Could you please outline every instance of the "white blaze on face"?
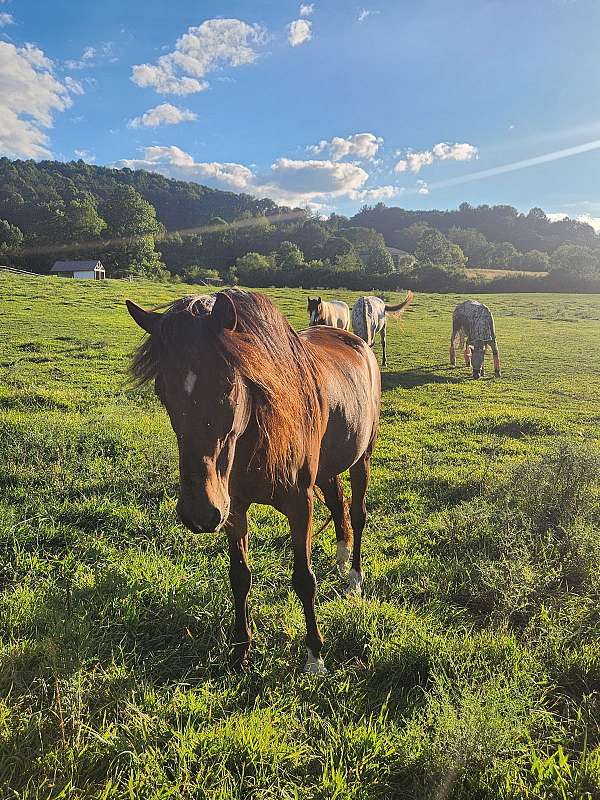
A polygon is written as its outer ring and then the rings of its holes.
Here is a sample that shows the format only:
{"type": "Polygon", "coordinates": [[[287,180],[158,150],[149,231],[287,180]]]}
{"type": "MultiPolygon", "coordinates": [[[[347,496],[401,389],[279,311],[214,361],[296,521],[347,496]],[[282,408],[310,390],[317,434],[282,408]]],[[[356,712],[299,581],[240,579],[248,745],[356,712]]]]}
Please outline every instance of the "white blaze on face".
{"type": "Polygon", "coordinates": [[[190,370],[188,372],[184,382],[184,389],[187,395],[191,395],[194,389],[197,379],[197,375],[190,370]]]}

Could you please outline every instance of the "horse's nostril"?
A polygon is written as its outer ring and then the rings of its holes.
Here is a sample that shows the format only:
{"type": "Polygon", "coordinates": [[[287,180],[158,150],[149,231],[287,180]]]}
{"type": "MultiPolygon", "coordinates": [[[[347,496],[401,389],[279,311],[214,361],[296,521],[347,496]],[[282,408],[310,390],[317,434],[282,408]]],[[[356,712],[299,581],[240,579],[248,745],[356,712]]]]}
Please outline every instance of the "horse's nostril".
{"type": "Polygon", "coordinates": [[[213,507],[211,511],[207,515],[207,530],[214,531],[221,524],[223,516],[219,508],[213,507]]]}

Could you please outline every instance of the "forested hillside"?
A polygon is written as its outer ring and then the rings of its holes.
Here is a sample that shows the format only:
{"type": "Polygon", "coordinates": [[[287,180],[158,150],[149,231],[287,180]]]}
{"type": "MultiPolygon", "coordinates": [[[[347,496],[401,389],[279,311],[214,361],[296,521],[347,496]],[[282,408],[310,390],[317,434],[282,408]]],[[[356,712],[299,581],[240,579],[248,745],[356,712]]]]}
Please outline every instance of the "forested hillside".
{"type": "Polygon", "coordinates": [[[404,230],[414,224],[423,224],[445,233],[454,228],[474,229],[494,243],[508,242],[517,250],[524,252],[535,250],[551,253],[562,244],[568,243],[591,247],[600,247],[600,238],[589,224],[568,218],[552,222],[541,208],[533,208],[526,214],[521,213],[514,207],[507,205],[490,206],[486,205],[476,207],[464,202],[455,210],[408,210],[379,203],[373,207],[364,207],[352,220],[353,224],[374,228],[383,234],[388,244],[399,247],[407,245],[404,230]]]}
{"type": "Polygon", "coordinates": [[[101,258],[111,278],[137,274],[164,280],[174,276],[189,281],[223,281],[251,285],[346,287],[360,289],[395,289],[401,286],[424,289],[470,288],[465,267],[551,274],[543,288],[530,276],[518,286],[510,276],[510,289],[594,288],[600,279],[600,238],[589,225],[570,219],[553,222],[537,207],[524,214],[509,206],[471,206],[465,202],[454,211],[412,211],[382,205],[366,206],[351,219],[334,213],[326,221],[312,216],[306,210],[281,207],[270,200],[216,190],[196,183],[171,180],[153,172],[92,166],[84,162],[12,161],[0,158],[0,261],[34,271],[46,273],[55,260],[101,258]]]}

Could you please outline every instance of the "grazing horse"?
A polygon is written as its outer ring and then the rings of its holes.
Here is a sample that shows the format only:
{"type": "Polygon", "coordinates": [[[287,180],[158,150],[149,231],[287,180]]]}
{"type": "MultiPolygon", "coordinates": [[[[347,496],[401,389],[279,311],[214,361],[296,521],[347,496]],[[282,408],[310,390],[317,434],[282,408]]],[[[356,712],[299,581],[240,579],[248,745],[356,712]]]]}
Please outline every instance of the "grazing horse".
{"type": "Polygon", "coordinates": [[[383,353],[382,366],[387,366],[386,338],[386,313],[395,312],[403,312],[413,299],[413,292],[409,290],[403,303],[393,306],[386,305],[384,300],[377,297],[362,297],[357,300],[352,310],[352,326],[353,332],[365,341],[369,346],[373,348],[376,333],[380,333],[383,353]]]}
{"type": "Polygon", "coordinates": [[[342,301],[323,301],[320,297],[313,299],[308,297],[307,308],[309,316],[309,326],[324,325],[350,331],[350,311],[348,305],[342,301]]]}
{"type": "Polygon", "coordinates": [[[487,345],[491,346],[494,362],[495,377],[501,377],[501,370],[499,352],[497,345],[494,321],[492,314],[488,307],[478,301],[468,300],[460,304],[454,309],[452,323],[452,331],[450,345],[450,362],[451,366],[456,366],[456,349],[458,345],[463,350],[465,365],[472,367],[474,380],[484,375],[484,352],[487,345]]]}
{"type": "Polygon", "coordinates": [[[314,485],[320,487],[335,524],[338,566],[342,572],[350,559],[352,540],[346,504],[339,475],[349,468],[352,492],[350,515],[354,538],[347,591],[358,593],[362,591],[361,538],[366,519],[365,496],[369,479],[371,454],[379,426],[380,374],[373,352],[354,334],[320,325],[297,334],[266,295],[230,289],[210,296],[187,297],[173,303],[164,314],[148,311],[127,300],[127,307],[134,320],[149,335],[133,355],[131,371],[139,383],[155,380],[155,391],[168,412],[179,447],[180,494],[176,510],[183,524],[195,533],[224,530],[228,538],[231,582],[235,608],[234,664],[244,665],[251,640],[247,603],[251,580],[248,559],[247,511],[251,503],[269,504],[288,517],[293,551],[293,586],[304,609],[308,655],[305,671],[326,673],[321,653],[323,642],[314,610],[316,583],[311,564],[314,485]]]}

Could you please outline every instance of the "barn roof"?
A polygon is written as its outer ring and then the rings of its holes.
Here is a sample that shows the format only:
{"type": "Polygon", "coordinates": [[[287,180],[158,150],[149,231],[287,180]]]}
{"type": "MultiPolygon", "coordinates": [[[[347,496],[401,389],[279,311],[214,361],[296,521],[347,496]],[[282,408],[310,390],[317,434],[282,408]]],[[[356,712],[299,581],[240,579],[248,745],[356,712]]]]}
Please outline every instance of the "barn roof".
{"type": "Polygon", "coordinates": [[[49,272],[93,271],[97,264],[102,263],[97,260],[67,261],[56,261],[49,272]]]}

